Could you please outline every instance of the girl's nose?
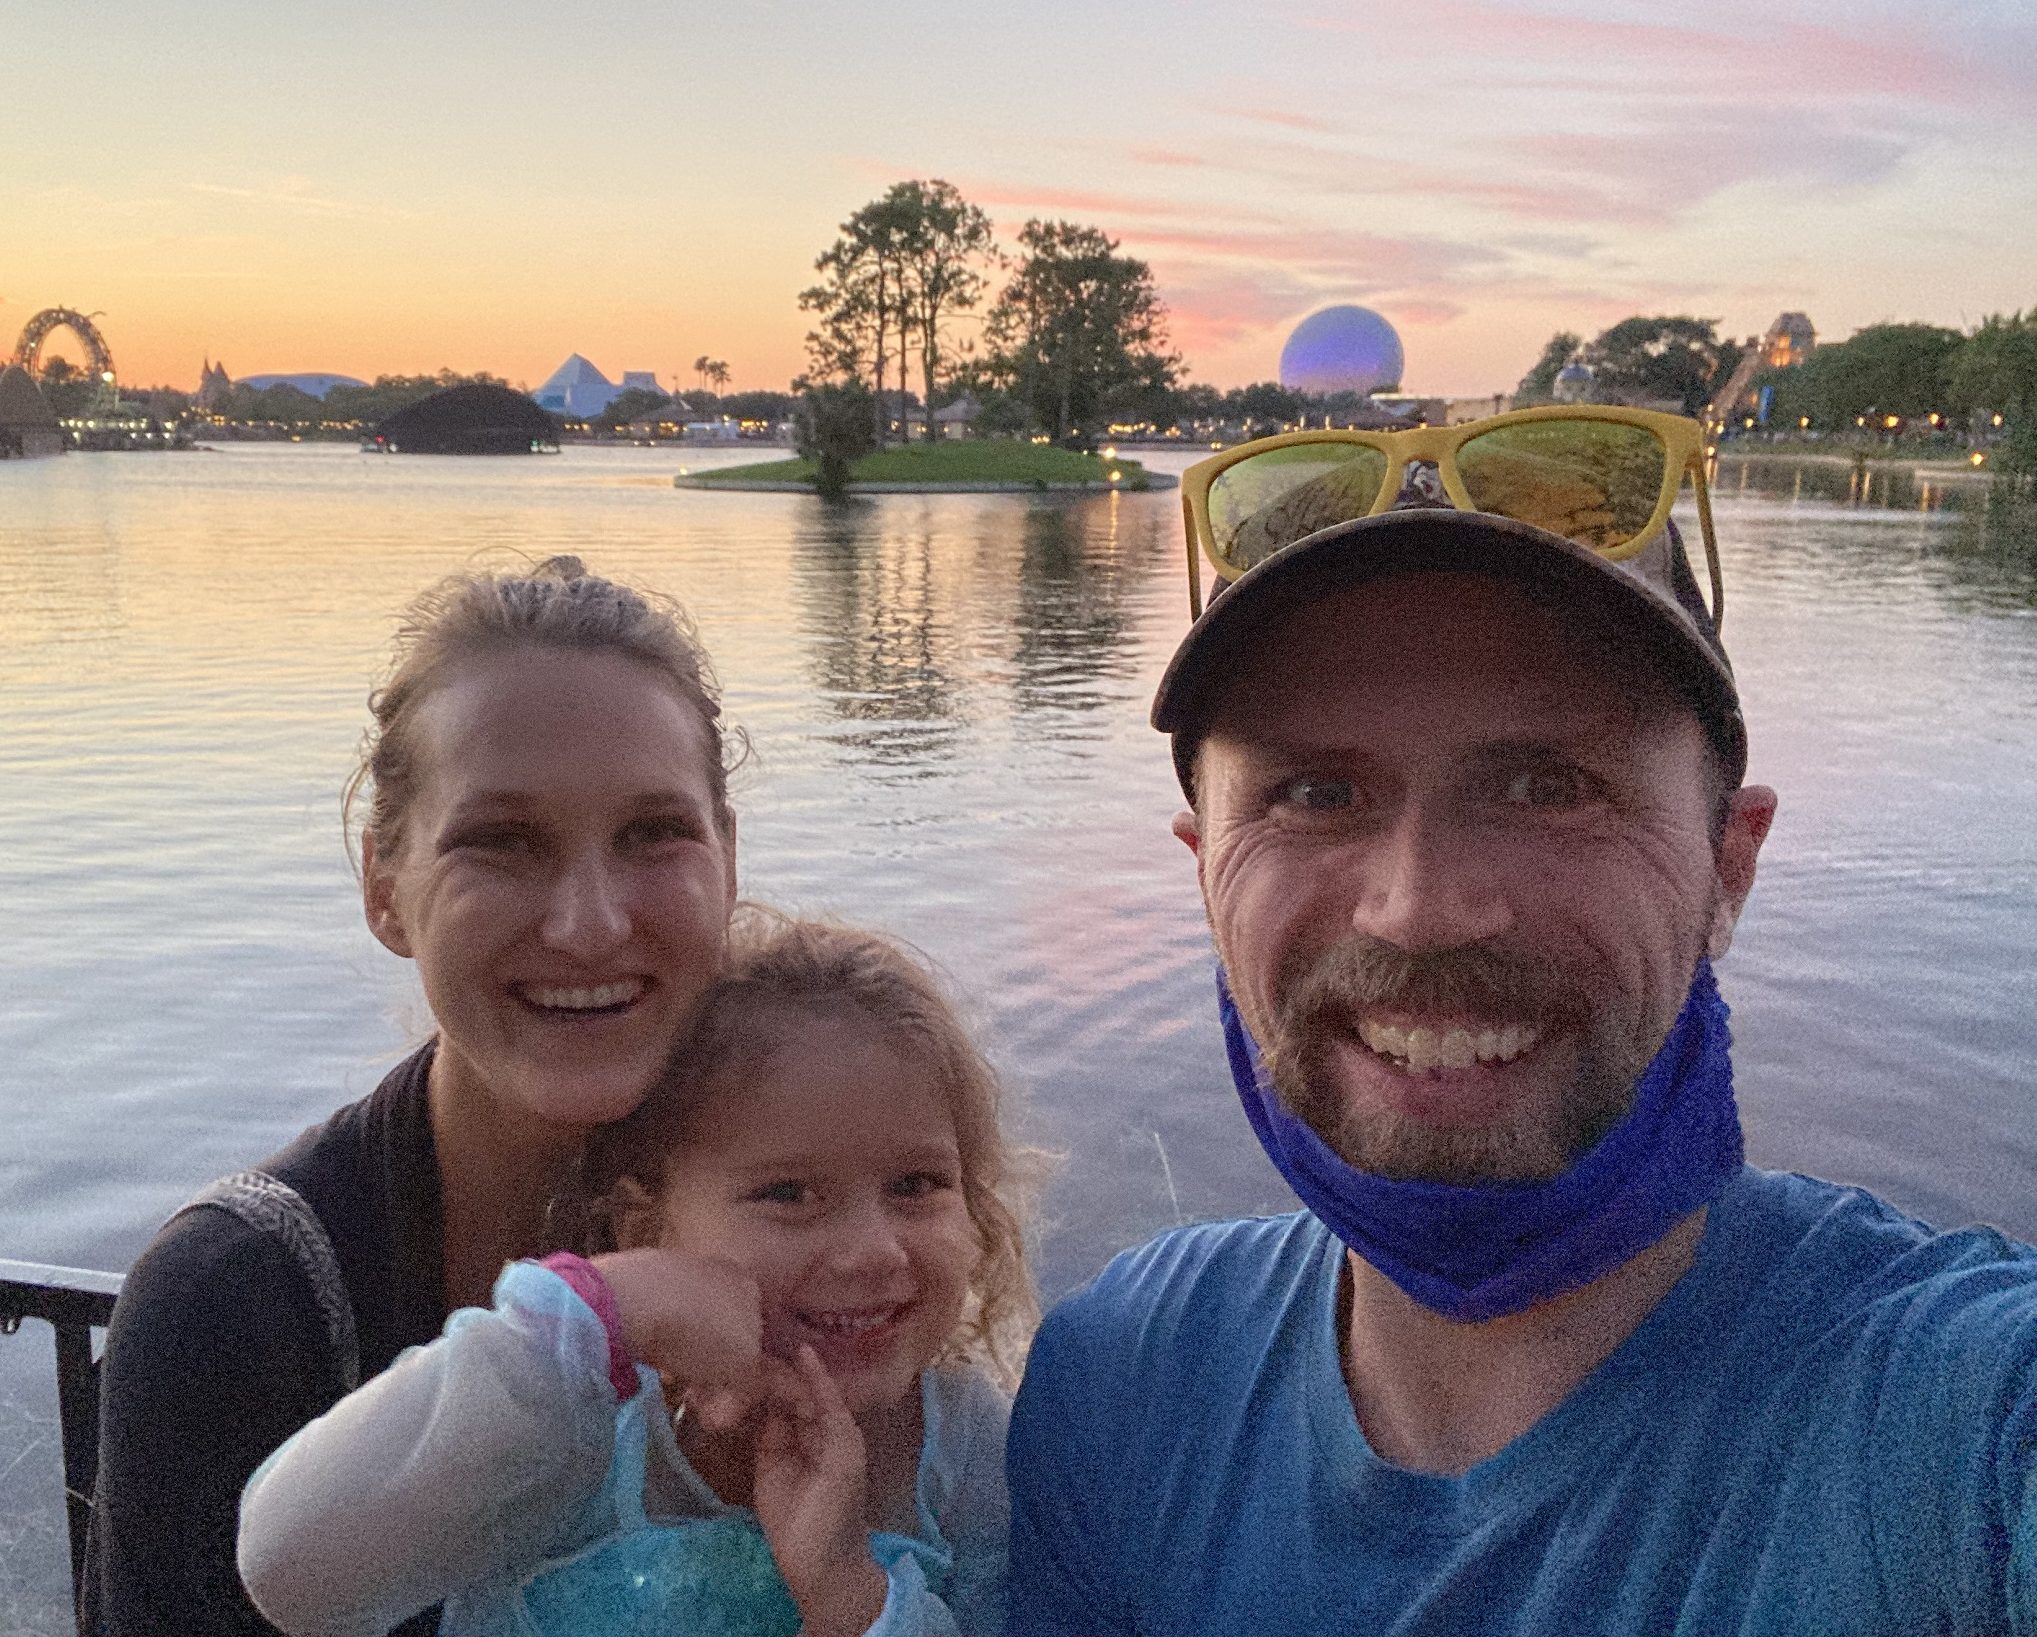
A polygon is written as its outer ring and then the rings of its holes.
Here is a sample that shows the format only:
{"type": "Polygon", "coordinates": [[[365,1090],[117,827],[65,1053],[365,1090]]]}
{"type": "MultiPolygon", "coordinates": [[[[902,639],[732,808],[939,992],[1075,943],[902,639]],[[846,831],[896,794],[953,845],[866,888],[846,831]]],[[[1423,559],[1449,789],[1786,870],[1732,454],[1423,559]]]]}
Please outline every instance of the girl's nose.
{"type": "Polygon", "coordinates": [[[828,1259],[836,1270],[864,1275],[886,1274],[905,1267],[909,1260],[898,1224],[880,1203],[872,1202],[844,1215],[830,1244],[828,1259]]]}

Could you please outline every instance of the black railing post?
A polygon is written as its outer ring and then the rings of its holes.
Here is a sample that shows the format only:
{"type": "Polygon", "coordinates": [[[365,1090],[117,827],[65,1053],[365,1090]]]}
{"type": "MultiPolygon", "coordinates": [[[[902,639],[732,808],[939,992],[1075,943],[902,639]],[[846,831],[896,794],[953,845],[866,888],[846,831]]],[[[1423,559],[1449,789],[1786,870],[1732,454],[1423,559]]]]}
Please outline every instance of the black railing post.
{"type": "Polygon", "coordinates": [[[123,1280],[109,1273],[0,1260],[0,1333],[13,1334],[25,1317],[49,1322],[55,1331],[62,1469],[75,1601],[82,1580],[85,1539],[97,1469],[99,1364],[92,1356],[91,1330],[107,1325],[123,1280]]]}

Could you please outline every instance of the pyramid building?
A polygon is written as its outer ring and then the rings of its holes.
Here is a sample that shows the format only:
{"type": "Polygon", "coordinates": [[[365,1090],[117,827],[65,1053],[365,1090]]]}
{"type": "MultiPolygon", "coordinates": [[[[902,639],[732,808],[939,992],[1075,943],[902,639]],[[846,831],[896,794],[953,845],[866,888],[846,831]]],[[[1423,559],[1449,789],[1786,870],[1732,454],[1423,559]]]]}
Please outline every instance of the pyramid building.
{"type": "Polygon", "coordinates": [[[598,416],[625,390],[646,390],[662,392],[652,371],[627,371],[620,384],[612,382],[584,356],[574,353],[530,395],[540,406],[555,413],[582,419],[598,416]]]}

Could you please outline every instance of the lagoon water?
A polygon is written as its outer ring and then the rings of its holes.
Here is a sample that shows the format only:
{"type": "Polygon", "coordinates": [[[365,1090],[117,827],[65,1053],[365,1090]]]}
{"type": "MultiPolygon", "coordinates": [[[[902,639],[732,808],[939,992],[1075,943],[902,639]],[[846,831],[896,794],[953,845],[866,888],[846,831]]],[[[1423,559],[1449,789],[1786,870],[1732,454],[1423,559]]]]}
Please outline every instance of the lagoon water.
{"type": "MultiPolygon", "coordinates": [[[[1186,615],[1178,496],[886,497],[831,509],[801,497],[674,491],[673,471],[754,453],[575,448],[543,460],[438,460],[286,445],[0,464],[0,1256],[118,1269],[203,1181],[259,1158],[374,1081],[416,1036],[423,1011],[407,969],[368,937],[339,835],[338,799],[396,612],[417,588],[478,558],[575,550],[593,566],[677,593],[692,609],[754,752],[735,782],[748,893],[887,926],[932,952],[966,993],[1022,1102],[1026,1132],[1066,1156],[1046,1201],[1039,1270],[1050,1296],[1089,1274],[1114,1250],[1178,1220],[1284,1207],[1227,1085],[1191,860],[1166,829],[1179,797],[1145,704],[1186,615]]],[[[1943,1225],[1979,1220],[2037,1239],[2037,542],[1990,536],[1970,510],[1980,486],[1765,461],[1727,468],[1718,486],[1731,646],[1749,708],[1754,777],[1779,787],[1783,806],[1722,985],[1734,1008],[1740,1093],[1753,1158],[1863,1184],[1943,1225]]],[[[0,1629],[67,1630],[49,1333],[35,1324],[0,1342],[0,1629]]]]}

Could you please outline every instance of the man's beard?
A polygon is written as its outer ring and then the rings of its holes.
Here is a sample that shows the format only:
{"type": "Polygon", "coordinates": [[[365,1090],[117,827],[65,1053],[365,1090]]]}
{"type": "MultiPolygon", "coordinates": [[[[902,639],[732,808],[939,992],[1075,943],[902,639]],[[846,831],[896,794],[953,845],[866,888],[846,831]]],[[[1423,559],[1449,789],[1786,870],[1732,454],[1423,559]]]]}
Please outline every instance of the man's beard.
{"type": "Polygon", "coordinates": [[[1353,1168],[1386,1178],[1457,1184],[1547,1180],[1567,1169],[1630,1109],[1636,1081],[1656,1047],[1622,1039],[1581,982],[1542,963],[1480,945],[1412,953],[1361,935],[1341,941],[1287,983],[1263,1053],[1275,1088],[1287,1106],[1353,1168]],[[1357,1025],[1367,1012],[1529,1024],[1539,1029],[1541,1043],[1568,1038],[1577,1050],[1575,1073],[1552,1104],[1527,1101],[1491,1123],[1460,1126],[1432,1125],[1388,1109],[1352,1110],[1334,1062],[1339,1050],[1364,1051],[1357,1025]]]}

